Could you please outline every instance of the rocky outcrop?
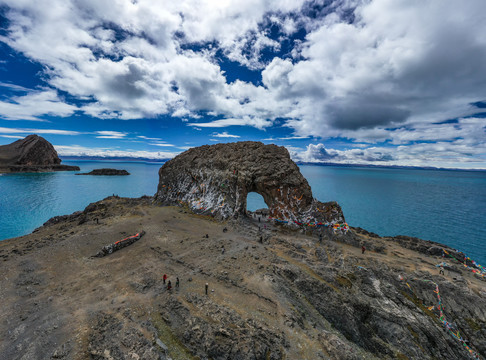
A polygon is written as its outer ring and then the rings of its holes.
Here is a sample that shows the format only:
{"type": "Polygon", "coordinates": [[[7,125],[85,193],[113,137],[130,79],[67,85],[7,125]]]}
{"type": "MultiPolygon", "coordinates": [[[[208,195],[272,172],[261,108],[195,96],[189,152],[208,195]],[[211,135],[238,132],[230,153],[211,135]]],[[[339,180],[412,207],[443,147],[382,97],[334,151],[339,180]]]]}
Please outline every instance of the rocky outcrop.
{"type": "Polygon", "coordinates": [[[80,173],[75,175],[106,175],[110,176],[129,175],[131,174],[127,171],[125,170],[112,169],[108,168],[105,168],[101,169],[95,169],[88,173],[80,173]]]}
{"type": "Polygon", "coordinates": [[[61,160],[53,146],[45,139],[36,135],[30,135],[25,138],[6,145],[0,146],[0,173],[19,172],[36,172],[59,171],[70,171],[79,170],[78,166],[71,166],[61,165],[61,160]]]}
{"type": "Polygon", "coordinates": [[[197,212],[209,214],[221,219],[236,217],[246,214],[247,193],[254,192],[262,195],[272,218],[288,221],[335,223],[345,221],[340,206],[335,202],[322,203],[313,198],[310,186],[299,170],[298,166],[291,160],[288,152],[285,148],[274,145],[265,145],[259,142],[240,142],[192,148],[164,164],[159,172],[159,184],[155,199],[157,203],[167,205],[184,204],[197,212]]]}

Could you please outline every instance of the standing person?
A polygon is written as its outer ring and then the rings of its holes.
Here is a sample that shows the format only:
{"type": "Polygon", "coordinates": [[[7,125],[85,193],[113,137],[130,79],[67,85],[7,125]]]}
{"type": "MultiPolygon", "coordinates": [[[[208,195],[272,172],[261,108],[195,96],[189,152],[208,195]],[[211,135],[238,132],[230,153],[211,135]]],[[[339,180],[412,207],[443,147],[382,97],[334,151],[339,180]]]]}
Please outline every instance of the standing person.
{"type": "Polygon", "coordinates": [[[320,233],[319,236],[319,243],[322,243],[322,239],[323,239],[322,233],[320,233]]]}
{"type": "Polygon", "coordinates": [[[365,253],[366,249],[364,245],[362,245],[361,249],[363,255],[365,253]]]}
{"type": "Polygon", "coordinates": [[[163,284],[165,285],[166,284],[167,276],[165,273],[163,276],[163,284]]]}
{"type": "Polygon", "coordinates": [[[222,254],[226,253],[225,252],[225,248],[226,247],[222,246],[222,254]]]}
{"type": "Polygon", "coordinates": [[[180,278],[176,277],[176,283],[175,287],[178,288],[179,288],[179,282],[180,284],[179,280],[179,279],[180,278]]]}
{"type": "Polygon", "coordinates": [[[167,286],[167,290],[171,290],[172,287],[171,282],[169,279],[167,286]]]}
{"type": "Polygon", "coordinates": [[[208,295],[208,283],[206,283],[205,286],[205,294],[208,295]]]}

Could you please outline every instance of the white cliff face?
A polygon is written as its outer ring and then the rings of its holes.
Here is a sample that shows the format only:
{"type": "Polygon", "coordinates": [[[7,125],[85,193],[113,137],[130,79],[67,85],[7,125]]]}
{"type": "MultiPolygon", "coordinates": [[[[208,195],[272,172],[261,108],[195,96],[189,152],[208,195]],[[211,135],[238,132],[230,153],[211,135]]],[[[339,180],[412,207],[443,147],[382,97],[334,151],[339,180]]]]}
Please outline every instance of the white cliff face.
{"type": "Polygon", "coordinates": [[[300,172],[298,167],[290,158],[288,151],[283,147],[255,142],[237,142],[239,143],[220,144],[190,149],[165,164],[159,171],[159,183],[156,195],[156,202],[169,205],[182,204],[189,206],[194,211],[212,215],[221,220],[246,214],[246,201],[248,192],[255,192],[262,195],[269,209],[270,216],[278,220],[330,224],[344,222],[344,217],[338,203],[322,203],[313,198],[310,186],[300,172]]]}

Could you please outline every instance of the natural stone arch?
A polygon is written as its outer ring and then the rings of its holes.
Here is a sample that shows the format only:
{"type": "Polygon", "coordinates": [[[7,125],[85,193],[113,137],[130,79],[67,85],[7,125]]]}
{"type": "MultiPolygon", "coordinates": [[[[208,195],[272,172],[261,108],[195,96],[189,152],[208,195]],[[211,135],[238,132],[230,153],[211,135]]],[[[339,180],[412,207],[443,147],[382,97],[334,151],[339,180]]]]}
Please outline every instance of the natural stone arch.
{"type": "Polygon", "coordinates": [[[322,203],[314,199],[308,182],[302,175],[297,165],[291,160],[287,149],[273,145],[265,145],[259,142],[239,142],[226,144],[208,145],[190,149],[164,164],[159,171],[159,183],[155,199],[157,203],[166,205],[185,204],[197,212],[209,214],[221,219],[225,219],[246,214],[246,200],[249,192],[255,192],[263,196],[271,217],[287,221],[310,222],[343,222],[344,218],[340,207],[336,202],[322,203]]]}
{"type": "Polygon", "coordinates": [[[264,208],[268,209],[268,205],[265,202],[262,195],[256,192],[248,192],[246,199],[246,203],[245,206],[247,213],[249,212],[253,212],[259,209],[263,209],[264,208]],[[250,197],[254,199],[258,198],[258,201],[260,201],[260,199],[263,203],[264,204],[259,207],[254,209],[250,209],[249,201],[250,197]],[[256,194],[257,195],[252,195],[252,194],[256,194]]]}

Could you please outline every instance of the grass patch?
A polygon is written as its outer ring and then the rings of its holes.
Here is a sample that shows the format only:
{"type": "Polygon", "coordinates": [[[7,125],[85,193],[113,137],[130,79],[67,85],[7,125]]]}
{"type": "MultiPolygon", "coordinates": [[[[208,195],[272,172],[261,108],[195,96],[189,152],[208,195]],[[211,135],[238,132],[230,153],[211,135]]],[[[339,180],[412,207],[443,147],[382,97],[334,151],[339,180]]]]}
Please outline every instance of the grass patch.
{"type": "Polygon", "coordinates": [[[168,348],[168,355],[174,360],[195,360],[199,358],[192,355],[192,354],[189,350],[179,339],[172,331],[170,327],[166,323],[160,314],[161,313],[156,312],[152,317],[152,321],[157,329],[157,335],[168,348]]]}
{"type": "Polygon", "coordinates": [[[469,326],[473,331],[480,331],[482,328],[483,327],[479,324],[473,319],[469,318],[465,318],[465,320],[469,326]]]}
{"type": "Polygon", "coordinates": [[[420,344],[420,339],[418,334],[414,331],[410,325],[407,326],[407,327],[409,331],[414,338],[417,345],[424,353],[425,351],[425,350],[420,344]]]}
{"type": "Polygon", "coordinates": [[[426,307],[423,304],[420,300],[415,294],[412,296],[403,291],[401,291],[402,295],[412,302],[419,308],[427,315],[432,318],[435,322],[440,323],[440,322],[435,314],[426,307]]]}
{"type": "Polygon", "coordinates": [[[352,288],[352,281],[347,278],[342,276],[338,276],[336,279],[336,280],[341,286],[349,289],[352,288]]]}

